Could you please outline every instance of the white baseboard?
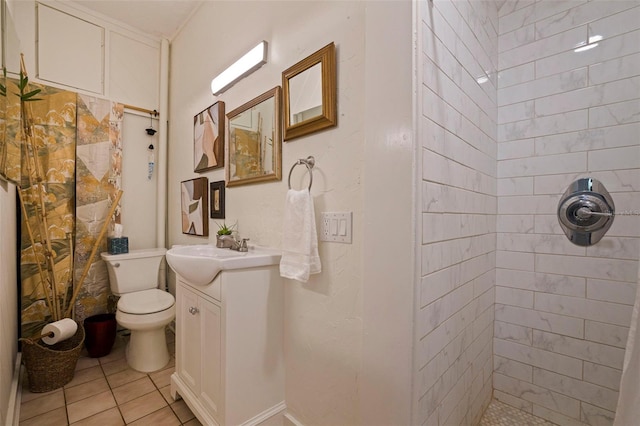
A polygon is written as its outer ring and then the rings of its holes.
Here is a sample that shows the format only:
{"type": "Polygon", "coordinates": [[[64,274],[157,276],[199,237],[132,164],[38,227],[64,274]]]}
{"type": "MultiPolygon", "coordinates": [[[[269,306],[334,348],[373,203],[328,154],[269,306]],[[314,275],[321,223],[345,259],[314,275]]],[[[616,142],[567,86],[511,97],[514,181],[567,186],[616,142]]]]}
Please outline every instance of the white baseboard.
{"type": "Polygon", "coordinates": [[[18,351],[16,358],[10,392],[6,422],[6,426],[18,426],[20,414],[21,394],[21,359],[22,353],[18,351]]]}
{"type": "Polygon", "coordinates": [[[266,410],[252,418],[241,424],[241,426],[256,426],[272,417],[286,409],[286,405],[284,401],[281,402],[266,410]]]}
{"type": "Polygon", "coordinates": [[[293,426],[305,426],[301,422],[296,419],[291,413],[287,412],[283,416],[285,420],[284,424],[285,426],[289,426],[288,422],[289,424],[293,426]]]}

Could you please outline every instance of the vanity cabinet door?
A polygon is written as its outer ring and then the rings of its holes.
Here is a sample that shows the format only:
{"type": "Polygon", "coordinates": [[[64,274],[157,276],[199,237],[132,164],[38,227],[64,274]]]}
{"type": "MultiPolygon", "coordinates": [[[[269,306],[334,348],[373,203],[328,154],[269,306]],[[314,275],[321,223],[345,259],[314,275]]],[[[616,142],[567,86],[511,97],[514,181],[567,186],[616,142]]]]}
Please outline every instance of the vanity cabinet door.
{"type": "Polygon", "coordinates": [[[201,330],[201,344],[202,350],[201,354],[202,370],[202,374],[201,389],[199,397],[201,402],[210,413],[220,422],[220,411],[222,402],[221,393],[222,384],[221,367],[222,362],[221,357],[222,353],[221,348],[221,327],[222,323],[221,316],[221,307],[204,299],[200,299],[201,330]]]}
{"type": "Polygon", "coordinates": [[[179,285],[177,293],[179,308],[178,315],[179,343],[177,348],[179,352],[178,361],[178,365],[179,375],[197,396],[200,392],[201,360],[201,319],[202,315],[199,305],[199,297],[194,293],[186,289],[184,285],[179,285]]]}

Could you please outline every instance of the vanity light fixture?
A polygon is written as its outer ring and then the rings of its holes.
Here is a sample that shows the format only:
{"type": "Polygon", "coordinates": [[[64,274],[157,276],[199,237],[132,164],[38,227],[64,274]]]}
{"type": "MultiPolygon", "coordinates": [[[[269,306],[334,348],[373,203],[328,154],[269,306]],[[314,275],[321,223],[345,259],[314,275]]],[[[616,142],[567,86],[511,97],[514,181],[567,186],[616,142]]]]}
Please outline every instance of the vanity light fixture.
{"type": "Polygon", "coordinates": [[[575,47],[574,52],[578,53],[584,51],[589,50],[598,46],[598,42],[602,40],[604,36],[600,35],[597,35],[589,37],[588,42],[582,42],[576,46],[575,47]]]}
{"type": "Polygon", "coordinates": [[[259,68],[267,62],[267,41],[262,41],[247,53],[214,78],[211,83],[211,90],[214,95],[218,95],[226,90],[238,81],[259,68]]]}

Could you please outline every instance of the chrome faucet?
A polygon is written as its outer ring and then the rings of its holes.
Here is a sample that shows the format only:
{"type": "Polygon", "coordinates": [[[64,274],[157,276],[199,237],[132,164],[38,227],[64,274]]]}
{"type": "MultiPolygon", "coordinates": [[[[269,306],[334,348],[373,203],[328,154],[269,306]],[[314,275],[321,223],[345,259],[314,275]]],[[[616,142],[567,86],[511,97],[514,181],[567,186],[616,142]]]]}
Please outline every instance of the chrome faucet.
{"type": "Polygon", "coordinates": [[[247,242],[250,239],[246,238],[243,238],[239,240],[230,235],[223,235],[218,238],[218,241],[225,242],[230,242],[231,245],[228,247],[232,250],[235,250],[241,252],[247,252],[248,250],[247,242]]]}

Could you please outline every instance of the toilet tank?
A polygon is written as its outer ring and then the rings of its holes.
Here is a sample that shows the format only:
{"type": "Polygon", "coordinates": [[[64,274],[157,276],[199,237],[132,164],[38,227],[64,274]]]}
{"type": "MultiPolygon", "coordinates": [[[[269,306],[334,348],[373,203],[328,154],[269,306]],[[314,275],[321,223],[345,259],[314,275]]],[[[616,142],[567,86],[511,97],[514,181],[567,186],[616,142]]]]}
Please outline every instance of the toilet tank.
{"type": "Polygon", "coordinates": [[[166,252],[166,248],[154,248],[146,249],[132,250],[124,254],[115,254],[101,253],[101,257],[106,263],[108,272],[110,285],[112,293],[117,295],[154,288],[158,288],[158,275],[161,262],[166,252]]]}

